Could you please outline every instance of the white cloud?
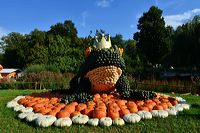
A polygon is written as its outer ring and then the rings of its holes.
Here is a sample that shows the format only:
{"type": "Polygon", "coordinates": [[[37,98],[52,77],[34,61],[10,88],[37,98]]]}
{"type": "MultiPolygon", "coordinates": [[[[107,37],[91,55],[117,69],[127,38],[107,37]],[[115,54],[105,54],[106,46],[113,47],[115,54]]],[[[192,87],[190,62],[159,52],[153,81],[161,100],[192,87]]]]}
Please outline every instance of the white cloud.
{"type": "Polygon", "coordinates": [[[83,26],[85,29],[86,25],[86,19],[89,15],[90,14],[86,11],[83,11],[81,14],[82,19],[81,26],[83,26]]]}
{"type": "Polygon", "coordinates": [[[2,27],[0,27],[0,38],[3,36],[7,35],[9,32],[10,31],[2,27]]]}
{"type": "Polygon", "coordinates": [[[169,25],[175,28],[176,28],[180,25],[181,25],[187,21],[188,20],[193,18],[191,17],[195,17],[193,16],[200,14],[200,8],[196,8],[198,9],[192,9],[194,10],[187,11],[181,14],[169,15],[164,16],[166,24],[167,25],[169,25]]]}
{"type": "Polygon", "coordinates": [[[98,7],[105,8],[110,6],[111,2],[115,1],[113,0],[98,0],[96,4],[97,4],[98,7]]]}

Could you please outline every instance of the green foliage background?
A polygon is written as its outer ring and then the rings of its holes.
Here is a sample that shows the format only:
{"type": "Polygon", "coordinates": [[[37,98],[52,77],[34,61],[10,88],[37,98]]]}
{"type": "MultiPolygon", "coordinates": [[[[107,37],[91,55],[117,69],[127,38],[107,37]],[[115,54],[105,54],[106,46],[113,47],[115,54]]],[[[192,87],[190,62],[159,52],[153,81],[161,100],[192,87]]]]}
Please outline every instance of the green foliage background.
{"type": "MultiPolygon", "coordinates": [[[[111,37],[112,45],[116,45],[124,49],[123,59],[124,57],[127,67],[127,73],[136,76],[155,70],[153,69],[157,64],[161,64],[162,68],[169,68],[171,65],[179,68],[189,68],[199,70],[200,66],[199,58],[200,56],[200,17],[196,16],[191,20],[175,29],[169,26],[165,26],[165,22],[162,14],[162,10],[157,7],[153,6],[138,19],[138,32],[134,33],[134,39],[124,40],[122,35],[118,34],[111,37]]],[[[19,68],[24,69],[33,65],[44,65],[53,67],[58,72],[64,73],[66,72],[75,73],[78,71],[79,67],[84,60],[84,51],[86,47],[93,45],[94,40],[91,34],[87,37],[78,37],[77,33],[78,33],[74,23],[70,20],[66,20],[65,22],[52,25],[48,31],[42,31],[38,29],[35,29],[28,34],[21,34],[16,32],[12,32],[6,36],[2,37],[0,42],[1,46],[0,63],[6,68],[19,68]]]]}

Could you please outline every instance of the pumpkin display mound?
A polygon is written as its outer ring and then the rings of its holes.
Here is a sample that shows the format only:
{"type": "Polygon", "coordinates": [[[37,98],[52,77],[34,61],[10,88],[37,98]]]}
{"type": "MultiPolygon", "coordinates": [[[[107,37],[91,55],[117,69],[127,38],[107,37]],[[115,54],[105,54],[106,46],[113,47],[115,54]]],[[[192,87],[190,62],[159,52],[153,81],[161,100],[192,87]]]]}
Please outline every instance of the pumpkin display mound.
{"type": "Polygon", "coordinates": [[[120,96],[117,94],[108,94],[104,93],[99,95],[98,93],[93,95],[93,100],[83,103],[72,102],[67,104],[61,102],[61,99],[65,96],[60,94],[54,94],[50,92],[43,92],[41,93],[32,93],[31,95],[23,96],[19,96],[7,103],[7,107],[12,109],[17,112],[19,112],[18,118],[23,119],[28,122],[35,122],[37,126],[43,127],[47,127],[53,125],[59,127],[68,127],[73,124],[86,124],[94,126],[108,126],[115,125],[119,126],[123,125],[127,123],[136,123],[142,120],[148,119],[152,119],[154,117],[165,118],[171,115],[177,115],[179,111],[183,111],[185,109],[189,109],[190,105],[186,103],[184,99],[180,97],[174,97],[162,94],[157,93],[153,99],[143,100],[128,100],[120,99],[120,96]]]}

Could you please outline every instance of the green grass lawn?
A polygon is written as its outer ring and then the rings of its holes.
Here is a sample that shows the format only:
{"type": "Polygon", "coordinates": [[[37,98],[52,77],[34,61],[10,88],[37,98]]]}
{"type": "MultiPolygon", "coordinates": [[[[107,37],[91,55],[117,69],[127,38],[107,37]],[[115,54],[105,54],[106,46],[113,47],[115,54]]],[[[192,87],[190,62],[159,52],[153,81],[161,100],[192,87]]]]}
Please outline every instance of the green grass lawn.
{"type": "MultiPolygon", "coordinates": [[[[180,96],[187,100],[188,103],[192,105],[190,110],[186,110],[180,113],[176,116],[170,116],[164,119],[158,118],[154,118],[150,120],[143,120],[138,123],[134,124],[127,124],[123,126],[119,127],[115,126],[107,127],[94,127],[87,125],[73,125],[70,127],[66,127],[60,128],[53,126],[46,128],[42,128],[38,127],[33,123],[28,123],[17,118],[18,113],[15,112],[11,109],[6,108],[6,103],[14,98],[19,95],[22,95],[29,94],[36,91],[34,90],[0,90],[0,133],[5,133],[9,132],[14,133],[28,133],[32,133],[36,132],[41,133],[43,132],[48,133],[52,132],[56,133],[67,132],[73,133],[74,132],[82,132],[89,133],[104,132],[115,133],[119,132],[128,133],[128,132],[132,133],[137,132],[135,133],[142,132],[161,132],[159,133],[174,132],[180,133],[187,132],[185,133],[194,132],[200,132],[200,97],[198,96],[189,95],[185,96],[180,96]]],[[[180,95],[176,95],[174,96],[178,96],[180,95]]]]}

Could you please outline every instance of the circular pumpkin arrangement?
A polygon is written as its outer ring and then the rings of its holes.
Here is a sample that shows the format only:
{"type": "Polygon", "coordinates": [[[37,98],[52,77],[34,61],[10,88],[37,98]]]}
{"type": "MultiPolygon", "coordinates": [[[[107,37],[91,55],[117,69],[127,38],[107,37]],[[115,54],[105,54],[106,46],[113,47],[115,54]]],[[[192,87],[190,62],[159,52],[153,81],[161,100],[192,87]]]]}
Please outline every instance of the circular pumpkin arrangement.
{"type": "Polygon", "coordinates": [[[13,110],[21,113],[17,116],[21,119],[24,119],[28,122],[35,122],[38,126],[45,127],[53,125],[60,127],[73,125],[71,123],[80,124],[88,124],[94,126],[102,125],[103,126],[119,125],[123,125],[126,123],[134,123],[138,122],[142,119],[152,119],[152,117],[166,118],[169,115],[177,115],[178,112],[190,107],[182,97],[173,97],[149,91],[135,89],[135,87],[131,87],[127,78],[125,70],[126,69],[124,61],[122,57],[123,49],[116,46],[111,47],[110,35],[107,36],[107,41],[104,37],[104,34],[98,34],[101,38],[95,37],[95,45],[92,47],[86,48],[86,57],[77,74],[70,81],[70,87],[69,92],[65,90],[54,90],[47,92],[39,93],[35,93],[25,96],[19,96],[7,103],[7,108],[13,108],[13,110]]]}
{"type": "Polygon", "coordinates": [[[113,94],[95,94],[93,100],[86,103],[82,103],[72,102],[68,104],[61,103],[62,96],[57,97],[57,96],[48,92],[44,92],[42,93],[35,93],[31,95],[25,96],[19,96],[7,103],[7,107],[10,108],[19,113],[18,117],[27,121],[28,122],[35,122],[37,126],[43,127],[47,127],[53,125],[60,127],[68,127],[73,124],[87,124],[93,126],[99,126],[97,125],[106,126],[116,125],[119,126],[123,125],[126,123],[136,123],[140,121],[140,120],[151,119],[154,117],[165,118],[171,115],[177,115],[179,111],[187,110],[190,107],[183,98],[179,97],[173,97],[157,93],[157,95],[155,98],[146,100],[127,100],[121,99],[113,94]]]}

